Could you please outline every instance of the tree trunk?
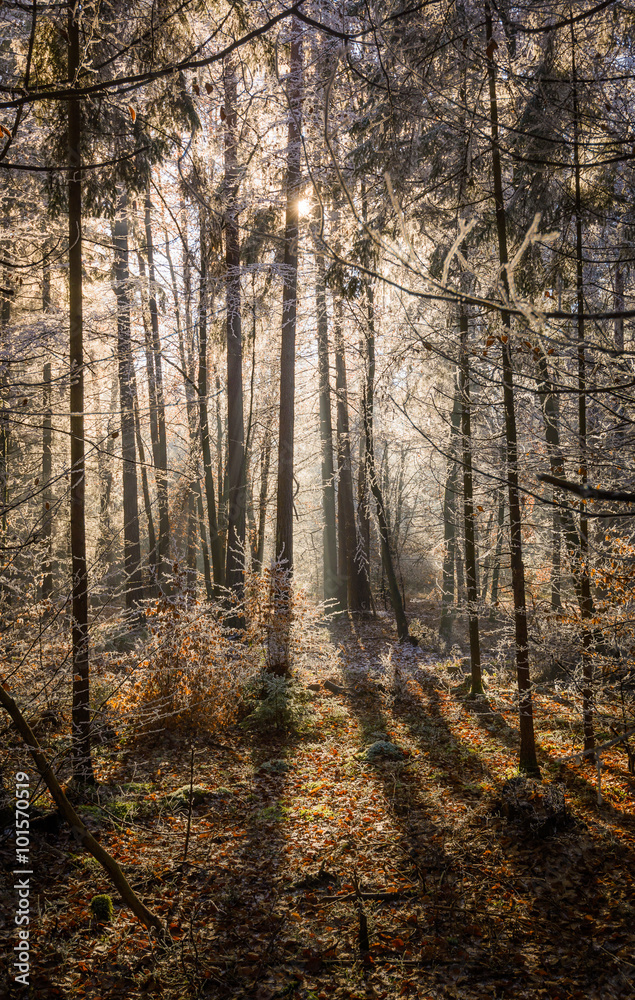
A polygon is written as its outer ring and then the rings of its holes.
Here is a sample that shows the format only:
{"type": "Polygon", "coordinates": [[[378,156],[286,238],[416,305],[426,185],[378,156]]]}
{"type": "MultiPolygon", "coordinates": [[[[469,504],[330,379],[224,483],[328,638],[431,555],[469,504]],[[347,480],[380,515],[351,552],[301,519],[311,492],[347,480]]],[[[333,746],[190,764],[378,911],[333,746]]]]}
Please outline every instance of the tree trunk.
{"type": "Polygon", "coordinates": [[[223,572],[226,560],[227,519],[227,459],[226,436],[226,422],[222,407],[223,395],[223,389],[218,369],[214,365],[215,403],[216,429],[216,454],[218,499],[217,504],[217,518],[220,550],[223,572]]]}
{"type": "MultiPolygon", "coordinates": [[[[3,509],[1,522],[2,526],[2,544],[6,545],[7,525],[7,508],[9,497],[9,455],[11,439],[10,424],[10,410],[2,404],[0,411],[0,496],[3,509]]],[[[2,270],[4,290],[0,291],[0,332],[3,352],[8,356],[7,330],[11,317],[11,305],[10,292],[8,288],[8,269],[3,266],[2,270]]],[[[8,578],[10,570],[9,565],[5,565],[0,580],[0,591],[2,595],[3,602],[11,603],[12,593],[8,578]]],[[[0,388],[4,403],[7,386],[7,379],[6,366],[3,365],[0,377],[0,388]]]]}
{"type": "MultiPolygon", "coordinates": [[[[578,431],[580,458],[580,481],[583,486],[587,484],[587,438],[586,381],[583,264],[580,170],[579,153],[579,121],[574,27],[572,23],[571,32],[573,106],[573,153],[575,181],[576,249],[576,285],[578,361],[578,431]]],[[[584,751],[593,750],[595,743],[593,713],[593,664],[591,654],[592,635],[589,625],[593,612],[590,584],[589,557],[589,524],[586,512],[586,500],[581,498],[579,523],[580,545],[580,585],[581,595],[580,606],[583,628],[583,646],[582,657],[583,683],[582,687],[583,709],[584,751]]]]}
{"type": "Polygon", "coordinates": [[[159,328],[151,213],[152,205],[148,188],[145,198],[145,233],[148,270],[148,301],[151,324],[156,417],[156,441],[153,434],[153,444],[155,460],[155,472],[157,488],[157,503],[159,519],[158,556],[159,581],[164,590],[169,590],[168,580],[171,575],[169,509],[167,466],[167,446],[164,391],[162,373],[162,355],[159,328]]]}
{"type": "Polygon", "coordinates": [[[193,558],[192,570],[195,576],[196,566],[196,548],[191,532],[197,531],[200,540],[207,600],[213,599],[213,590],[207,541],[200,478],[198,454],[200,443],[198,423],[197,389],[194,379],[194,362],[191,347],[190,269],[189,260],[190,256],[187,238],[186,218],[183,227],[184,282],[185,300],[185,336],[183,330],[176,275],[169,246],[169,240],[166,233],[166,256],[169,266],[175,309],[179,355],[183,375],[190,442],[190,460],[194,474],[190,487],[193,505],[189,505],[190,517],[188,531],[188,566],[193,558]]]}
{"type": "Polygon", "coordinates": [[[456,458],[457,441],[461,419],[461,397],[459,387],[459,373],[457,369],[456,381],[450,425],[449,453],[444,494],[443,516],[444,522],[444,555],[442,571],[442,603],[439,630],[440,638],[446,643],[450,642],[453,617],[452,607],[455,602],[455,560],[456,538],[456,501],[458,482],[458,470],[456,458]]]}
{"type": "Polygon", "coordinates": [[[260,462],[260,484],[258,508],[258,521],[257,536],[254,560],[254,567],[257,572],[262,572],[264,553],[268,489],[271,449],[271,430],[270,421],[268,421],[265,429],[260,462]]]}
{"type": "Polygon", "coordinates": [[[125,903],[144,924],[149,931],[164,933],[164,928],[160,918],[147,908],[135,893],[117,862],[90,833],[62,789],[49,762],[43,752],[33,732],[15,702],[4,688],[0,685],[0,702],[11,718],[16,729],[26,744],[31,756],[59,811],[83,846],[98,862],[110,877],[125,903]]]}
{"type": "Polygon", "coordinates": [[[336,376],[337,418],[339,566],[340,580],[346,579],[346,605],[352,613],[366,613],[370,612],[370,590],[365,566],[358,561],[358,542],[356,517],[354,503],[352,465],[347,389],[346,356],[342,328],[341,305],[337,300],[334,306],[335,314],[334,333],[336,376]]]}
{"type": "Polygon", "coordinates": [[[237,121],[236,114],[237,92],[235,59],[230,56],[224,62],[225,133],[224,153],[225,161],[225,199],[226,324],[227,336],[227,397],[228,419],[227,460],[228,489],[227,494],[228,524],[226,563],[226,582],[238,600],[242,601],[244,589],[246,486],[245,451],[243,404],[240,243],[237,200],[240,172],[237,157],[237,121]]]}
{"type": "Polygon", "coordinates": [[[157,545],[147,473],[145,453],[141,432],[135,374],[132,369],[133,406],[135,423],[135,433],[141,473],[143,499],[147,525],[148,539],[148,555],[150,574],[150,591],[155,595],[157,588],[157,568],[156,564],[157,554],[157,545]]]}
{"type": "MultiPolygon", "coordinates": [[[[617,260],[615,274],[614,309],[617,313],[623,312],[624,308],[624,272],[625,264],[619,259],[617,260]]],[[[624,351],[624,318],[619,316],[615,319],[614,326],[614,342],[615,350],[621,355],[624,351]]]]}
{"type": "MultiPolygon", "coordinates": [[[[80,99],[72,96],[68,103],[68,148],[69,162],[68,185],[69,214],[69,346],[71,379],[70,394],[71,467],[70,480],[70,520],[72,579],[72,651],[73,673],[72,731],[73,778],[80,783],[95,783],[90,748],[88,587],[85,522],[84,379],[82,289],[82,196],[81,145],[82,115],[80,99]]],[[[80,65],[79,7],[68,6],[68,64],[69,80],[75,83],[80,65]]]]}
{"type": "Polygon", "coordinates": [[[378,523],[382,566],[386,578],[400,641],[417,643],[409,635],[408,624],[395,571],[390,544],[390,535],[388,519],[381,486],[376,467],[374,447],[374,389],[375,367],[375,339],[373,301],[373,296],[367,292],[367,301],[369,309],[369,321],[366,327],[366,336],[367,366],[365,382],[366,389],[363,410],[363,419],[370,490],[374,498],[378,523]]]}
{"type": "MultiPolygon", "coordinates": [[[[118,391],[117,376],[112,379],[109,406],[107,412],[105,442],[97,454],[99,490],[99,534],[96,547],[96,561],[104,567],[106,586],[110,588],[115,582],[117,569],[113,567],[113,546],[114,534],[111,522],[112,490],[114,475],[113,470],[114,442],[113,433],[117,433],[114,429],[115,416],[118,404],[118,391]]],[[[98,382],[94,379],[96,408],[99,413],[101,409],[98,382]]]]}
{"type": "MultiPolygon", "coordinates": [[[[511,341],[511,318],[508,310],[501,310],[502,329],[502,344],[503,387],[510,525],[512,590],[513,588],[517,674],[519,693],[520,752],[519,768],[528,773],[539,774],[535,743],[529,657],[524,568],[522,554],[522,527],[519,497],[518,474],[518,455],[511,341]]],[[[496,87],[496,71],[493,52],[488,58],[488,66],[492,160],[499,257],[504,294],[509,302],[507,227],[499,147],[498,114],[496,87]]],[[[492,23],[489,2],[485,6],[487,45],[492,41],[492,23]]]]}
{"type": "Polygon", "coordinates": [[[303,59],[301,22],[293,16],[291,26],[290,64],[288,79],[288,97],[289,101],[283,287],[280,375],[280,396],[275,557],[277,573],[282,578],[276,582],[276,616],[280,625],[279,636],[271,653],[270,670],[282,675],[288,674],[290,669],[288,644],[291,621],[291,578],[293,571],[293,521],[295,378],[295,352],[297,305],[298,237],[299,223],[298,204],[301,180],[303,59]]]}
{"type": "Polygon", "coordinates": [[[466,305],[461,302],[459,319],[460,325],[460,371],[461,417],[463,481],[465,561],[471,665],[471,696],[483,694],[480,647],[478,605],[478,581],[475,536],[475,516],[473,498],[473,484],[471,428],[470,374],[467,342],[468,334],[468,317],[466,305]]]}
{"type": "Polygon", "coordinates": [[[215,492],[214,488],[208,410],[207,313],[207,252],[204,221],[201,216],[200,234],[201,250],[201,268],[199,300],[199,362],[198,375],[199,421],[203,459],[204,477],[214,581],[214,590],[216,597],[224,582],[224,569],[221,543],[218,527],[215,492]]]}
{"type": "Polygon", "coordinates": [[[113,226],[115,295],[117,299],[118,365],[121,430],[123,492],[125,587],[126,608],[133,611],[143,599],[139,527],[134,405],[132,374],[134,362],[132,353],[129,288],[130,283],[129,268],[128,223],[125,192],[120,198],[118,214],[113,226]]]}
{"type": "MultiPolygon", "coordinates": [[[[42,420],[42,475],[43,491],[42,498],[41,529],[44,553],[41,595],[43,599],[51,598],[53,590],[52,553],[52,493],[50,489],[50,483],[52,475],[52,406],[51,395],[52,367],[50,361],[46,361],[43,367],[42,420]]],[[[50,264],[45,260],[43,271],[43,290],[42,303],[44,314],[48,312],[51,306],[50,289],[50,264]]]]}
{"type": "Polygon", "coordinates": [[[483,561],[483,569],[480,584],[480,600],[482,604],[486,603],[490,573],[492,568],[492,559],[493,551],[491,541],[494,518],[494,508],[490,508],[487,526],[485,530],[484,536],[486,540],[487,553],[483,561]]]}
{"type": "MultiPolygon", "coordinates": [[[[158,417],[154,357],[151,327],[147,305],[147,288],[141,287],[142,311],[142,319],[144,334],[144,345],[148,386],[149,416],[152,462],[155,473],[155,482],[157,473],[157,464],[159,460],[159,448],[158,417]]],[[[148,556],[151,578],[151,589],[158,594],[160,587],[160,579],[158,543],[153,523],[152,533],[148,533],[149,544],[152,536],[152,541],[148,556]]],[[[137,255],[141,279],[146,279],[147,271],[145,261],[139,249],[137,255]]],[[[137,409],[137,443],[141,454],[139,423],[139,415],[137,409]]],[[[146,513],[151,509],[146,502],[146,513]]],[[[148,523],[153,518],[151,514],[148,523]]],[[[137,400],[139,393],[135,393],[137,400]]],[[[147,486],[147,472],[145,482],[147,486]]]]}
{"type": "Polygon", "coordinates": [[[499,583],[500,577],[502,547],[505,533],[504,529],[505,525],[505,504],[504,489],[500,489],[498,497],[497,535],[492,568],[492,582],[490,596],[490,601],[492,608],[489,618],[495,618],[495,609],[498,602],[499,583]]]}
{"type": "Polygon", "coordinates": [[[314,229],[316,276],[315,282],[319,396],[323,530],[323,599],[331,610],[341,610],[338,587],[336,507],[335,502],[335,475],[333,455],[333,430],[332,426],[328,324],[325,289],[325,268],[324,253],[317,243],[317,236],[314,229]]]}

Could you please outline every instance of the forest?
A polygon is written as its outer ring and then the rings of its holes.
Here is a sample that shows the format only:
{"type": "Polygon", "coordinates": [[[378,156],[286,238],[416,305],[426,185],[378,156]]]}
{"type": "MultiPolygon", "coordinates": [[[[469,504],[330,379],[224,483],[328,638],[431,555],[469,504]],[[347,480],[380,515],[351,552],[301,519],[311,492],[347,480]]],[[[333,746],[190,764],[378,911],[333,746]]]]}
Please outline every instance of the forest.
{"type": "Polygon", "coordinates": [[[635,995],[635,267],[635,2],[604,0],[0,0],[0,958],[6,998],[282,1000],[459,1000],[627,1000],[635,995]]]}

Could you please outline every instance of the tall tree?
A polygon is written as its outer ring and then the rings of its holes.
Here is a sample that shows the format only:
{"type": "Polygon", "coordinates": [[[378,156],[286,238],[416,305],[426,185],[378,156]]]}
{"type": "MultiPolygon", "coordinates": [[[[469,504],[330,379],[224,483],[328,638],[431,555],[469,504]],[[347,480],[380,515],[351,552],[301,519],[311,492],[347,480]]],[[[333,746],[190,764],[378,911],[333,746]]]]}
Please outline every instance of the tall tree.
{"type": "MultiPolygon", "coordinates": [[[[199,423],[203,461],[205,490],[215,593],[224,585],[224,566],[222,544],[219,532],[211,449],[208,406],[208,344],[207,313],[208,303],[206,226],[203,212],[201,213],[199,229],[200,237],[200,263],[199,318],[198,330],[199,338],[198,395],[199,403],[199,423]]],[[[219,476],[218,487],[220,495],[221,484],[219,476]]]]}
{"type": "MultiPolygon", "coordinates": [[[[53,590],[52,541],[53,516],[51,511],[52,497],[50,486],[52,475],[52,363],[48,357],[43,366],[42,391],[42,481],[43,485],[41,523],[42,540],[44,553],[41,595],[43,599],[51,598],[53,590]]],[[[51,284],[50,261],[46,248],[42,279],[42,306],[45,317],[51,306],[51,284]]]]}
{"type": "MultiPolygon", "coordinates": [[[[576,44],[574,27],[571,23],[571,48],[573,127],[573,155],[575,194],[576,243],[576,302],[577,316],[578,408],[579,472],[581,484],[585,486],[588,480],[587,437],[587,393],[585,344],[583,247],[582,234],[581,180],[579,146],[580,140],[580,123],[576,61],[576,44]]],[[[593,717],[593,662],[591,656],[592,635],[589,623],[593,613],[590,579],[589,556],[589,523],[586,513],[586,500],[581,498],[579,524],[580,546],[580,585],[581,595],[580,606],[583,629],[582,635],[583,707],[584,751],[592,751],[595,744],[593,717]]]]}
{"type": "Polygon", "coordinates": [[[299,202],[301,182],[303,64],[303,31],[301,22],[294,16],[291,21],[289,67],[287,88],[289,109],[288,123],[286,183],[286,205],[283,276],[282,327],[280,366],[280,393],[275,556],[278,564],[288,576],[286,582],[280,586],[277,601],[277,616],[283,628],[270,665],[274,672],[285,674],[290,670],[288,643],[290,622],[290,582],[293,568],[294,459],[295,403],[295,357],[298,279],[299,202]]]}
{"type": "Polygon", "coordinates": [[[126,606],[132,611],[143,599],[139,526],[134,404],[134,388],[132,379],[133,359],[131,339],[129,258],[127,200],[123,188],[113,225],[114,263],[114,283],[117,302],[117,332],[118,372],[121,425],[124,537],[125,589],[126,606]]]}
{"type": "Polygon", "coordinates": [[[460,346],[460,367],[461,421],[463,478],[464,539],[465,543],[465,566],[467,593],[471,670],[471,696],[483,694],[482,682],[478,606],[479,597],[475,531],[475,513],[473,495],[472,442],[471,427],[471,394],[468,343],[469,322],[466,303],[461,302],[459,306],[460,346]]]}
{"type": "Polygon", "coordinates": [[[244,584],[246,489],[245,447],[243,404],[240,247],[238,190],[241,172],[238,161],[237,94],[236,63],[231,55],[224,62],[224,163],[226,298],[228,436],[227,440],[228,524],[226,563],[226,582],[238,599],[242,599],[244,584]]]}
{"type": "Polygon", "coordinates": [[[334,336],[336,379],[337,417],[338,491],[338,574],[341,590],[340,602],[352,612],[368,612],[370,608],[370,589],[366,563],[360,559],[357,521],[354,502],[351,439],[349,421],[346,358],[341,305],[337,298],[334,304],[334,336]]]}
{"type": "MultiPolygon", "coordinates": [[[[511,551],[511,568],[514,610],[516,660],[519,695],[520,744],[519,765],[522,771],[539,775],[533,723],[532,689],[530,676],[524,564],[522,550],[522,524],[519,495],[518,466],[518,451],[511,337],[511,317],[508,309],[501,309],[502,332],[501,338],[505,429],[511,551]]],[[[493,41],[491,10],[487,0],[485,9],[492,165],[499,261],[504,292],[508,302],[510,295],[508,273],[507,225],[502,176],[499,139],[495,52],[493,41]]]]}
{"type": "MultiPolygon", "coordinates": [[[[88,588],[85,515],[86,507],[86,482],[84,404],[83,290],[82,285],[82,168],[81,151],[82,129],[82,108],[79,96],[71,95],[68,104],[68,206],[69,264],[69,347],[71,380],[70,393],[71,466],[70,479],[70,521],[72,576],[72,616],[73,702],[72,708],[73,770],[74,779],[80,783],[94,783],[90,741],[88,588]]],[[[68,1],[68,76],[72,87],[79,87],[81,9],[79,4],[68,1]]]]}
{"type": "Polygon", "coordinates": [[[325,266],[324,251],[319,242],[317,227],[313,226],[316,271],[315,278],[317,346],[318,360],[318,379],[321,455],[321,485],[323,520],[323,599],[333,611],[341,607],[338,587],[335,476],[333,453],[333,435],[331,403],[328,321],[325,287],[325,266]]]}
{"type": "Polygon", "coordinates": [[[409,628],[404,606],[397,579],[391,547],[390,528],[380,476],[376,466],[374,431],[374,418],[375,370],[376,366],[375,347],[374,297],[371,289],[367,289],[366,296],[369,312],[366,327],[366,370],[363,406],[363,418],[367,461],[370,489],[375,502],[382,561],[382,568],[387,580],[391,603],[396,621],[398,637],[403,642],[409,641],[416,645],[416,641],[409,636],[409,628]]]}
{"type": "Polygon", "coordinates": [[[144,210],[145,248],[148,270],[148,301],[151,325],[152,341],[152,369],[154,385],[154,397],[150,405],[155,407],[155,425],[156,429],[153,444],[157,490],[158,522],[158,559],[159,581],[164,589],[169,590],[168,578],[171,572],[170,557],[170,537],[167,456],[167,444],[164,391],[162,365],[162,350],[159,327],[159,314],[157,298],[157,286],[154,259],[154,245],[152,225],[152,204],[149,183],[145,193],[144,210]]]}

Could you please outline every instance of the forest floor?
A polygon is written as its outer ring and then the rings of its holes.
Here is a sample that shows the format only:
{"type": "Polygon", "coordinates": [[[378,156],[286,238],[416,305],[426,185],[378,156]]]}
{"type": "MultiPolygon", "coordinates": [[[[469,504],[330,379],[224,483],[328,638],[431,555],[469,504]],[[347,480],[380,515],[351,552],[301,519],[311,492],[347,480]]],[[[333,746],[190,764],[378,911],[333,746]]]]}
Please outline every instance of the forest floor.
{"type": "MultiPolygon", "coordinates": [[[[293,698],[260,714],[260,725],[231,725],[216,737],[178,731],[143,738],[128,734],[122,745],[97,747],[94,758],[103,793],[80,811],[121,865],[143,900],[168,923],[174,946],[160,949],[114,895],[114,922],[102,927],[90,917],[90,898],[112,890],[106,875],[63,829],[39,833],[32,844],[36,908],[32,926],[30,998],[243,998],[253,1000],[336,998],[533,998],[602,1000],[635,997],[635,781],[621,746],[604,753],[603,804],[597,805],[596,768],[590,763],[559,763],[559,758],[580,749],[580,720],[572,698],[565,693],[535,694],[535,717],[543,781],[564,783],[570,823],[541,839],[500,815],[496,807],[504,781],[517,772],[517,723],[512,675],[503,671],[488,674],[485,700],[469,701],[458,663],[428,651],[397,645],[389,620],[325,626],[319,656],[298,668],[293,698]]],[[[9,881],[2,895],[0,934],[5,955],[13,954],[15,897],[9,881]]],[[[3,862],[13,867],[14,841],[6,832],[0,849],[3,862]]],[[[27,995],[11,978],[6,997],[27,995]]]]}

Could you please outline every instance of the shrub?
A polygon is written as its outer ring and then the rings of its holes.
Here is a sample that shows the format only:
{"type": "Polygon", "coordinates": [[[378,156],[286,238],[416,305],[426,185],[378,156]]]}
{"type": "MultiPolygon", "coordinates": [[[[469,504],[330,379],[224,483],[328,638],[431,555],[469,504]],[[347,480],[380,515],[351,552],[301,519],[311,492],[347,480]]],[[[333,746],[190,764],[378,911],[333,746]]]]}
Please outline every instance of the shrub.
{"type": "Polygon", "coordinates": [[[164,601],[147,611],[152,633],[150,641],[136,667],[131,670],[128,681],[111,704],[120,712],[132,715],[136,729],[174,728],[195,726],[206,731],[215,731],[235,720],[240,706],[240,695],[246,680],[253,673],[252,654],[246,645],[231,637],[218,614],[208,607],[199,605],[187,608],[180,604],[164,601]]]}

